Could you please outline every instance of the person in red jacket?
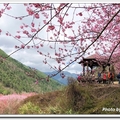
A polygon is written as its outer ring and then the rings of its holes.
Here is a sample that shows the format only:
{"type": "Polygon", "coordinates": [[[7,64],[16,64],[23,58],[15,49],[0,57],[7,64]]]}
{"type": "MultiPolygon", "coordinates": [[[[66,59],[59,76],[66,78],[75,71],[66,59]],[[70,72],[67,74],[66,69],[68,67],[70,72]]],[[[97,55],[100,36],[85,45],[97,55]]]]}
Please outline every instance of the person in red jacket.
{"type": "Polygon", "coordinates": [[[82,76],[80,75],[78,75],[77,79],[80,84],[81,80],[82,76]]]}
{"type": "Polygon", "coordinates": [[[104,71],[103,76],[103,84],[106,84],[107,79],[107,75],[104,71]]]}

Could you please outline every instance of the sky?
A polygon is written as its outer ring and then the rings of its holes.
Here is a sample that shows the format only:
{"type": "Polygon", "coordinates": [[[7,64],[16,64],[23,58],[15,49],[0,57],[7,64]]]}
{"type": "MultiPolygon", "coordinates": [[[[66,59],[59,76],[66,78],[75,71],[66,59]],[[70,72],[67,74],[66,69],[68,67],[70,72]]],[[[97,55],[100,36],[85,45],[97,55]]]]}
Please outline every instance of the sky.
{"type": "MultiPolygon", "coordinates": [[[[12,37],[9,37],[4,34],[5,33],[8,31],[12,34],[15,35],[17,30],[20,30],[20,26],[23,22],[26,23],[31,23],[31,18],[29,17],[27,17],[23,20],[25,21],[16,20],[11,17],[6,16],[8,15],[3,15],[0,19],[0,28],[3,32],[0,36],[0,49],[1,49],[7,53],[8,55],[12,53],[12,52],[16,50],[15,47],[15,45],[21,45],[21,43],[17,40],[12,37]]],[[[54,71],[47,65],[43,64],[44,57],[39,55],[36,49],[23,49],[17,52],[10,56],[13,58],[28,66],[35,68],[43,72],[47,72],[54,71]]],[[[10,11],[6,11],[7,14],[11,14],[17,17],[19,12],[19,15],[25,15],[27,14],[24,6],[20,4],[14,5],[16,4],[12,4],[12,9],[10,11]]],[[[73,73],[77,73],[77,74],[81,72],[82,71],[82,67],[76,62],[75,63],[71,65],[67,68],[64,70],[73,73]]],[[[50,55],[54,54],[52,50],[48,50],[47,43],[42,49],[43,52],[46,53],[49,51],[52,54],[50,55]]],[[[49,61],[50,65],[54,66],[56,63],[51,59],[47,61],[49,61]]],[[[36,21],[36,25],[37,24],[41,23],[42,19],[42,18],[38,20],[40,21],[36,21]]],[[[25,43],[27,43],[29,40],[30,39],[23,38],[25,43]]],[[[45,31],[43,28],[43,31],[41,32],[42,38],[45,32],[45,31]]]]}

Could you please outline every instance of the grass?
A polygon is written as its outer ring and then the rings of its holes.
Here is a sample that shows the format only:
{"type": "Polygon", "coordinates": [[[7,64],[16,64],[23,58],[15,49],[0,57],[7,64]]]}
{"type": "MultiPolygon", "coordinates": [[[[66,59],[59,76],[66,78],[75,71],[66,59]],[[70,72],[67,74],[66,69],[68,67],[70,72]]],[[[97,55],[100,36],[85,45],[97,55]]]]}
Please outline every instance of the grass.
{"type": "MultiPolygon", "coordinates": [[[[107,85],[103,86],[102,84],[90,85],[90,84],[83,86],[82,86],[75,82],[71,84],[62,90],[60,91],[51,92],[42,94],[39,94],[29,97],[20,103],[19,106],[21,107],[28,102],[30,102],[39,107],[42,112],[40,113],[43,114],[83,114],[119,114],[119,112],[117,111],[112,111],[114,112],[108,111],[104,111],[101,109],[106,108],[120,108],[120,103],[119,105],[120,97],[120,87],[118,86],[107,85]]],[[[20,114],[19,110],[16,112],[20,114]]]]}

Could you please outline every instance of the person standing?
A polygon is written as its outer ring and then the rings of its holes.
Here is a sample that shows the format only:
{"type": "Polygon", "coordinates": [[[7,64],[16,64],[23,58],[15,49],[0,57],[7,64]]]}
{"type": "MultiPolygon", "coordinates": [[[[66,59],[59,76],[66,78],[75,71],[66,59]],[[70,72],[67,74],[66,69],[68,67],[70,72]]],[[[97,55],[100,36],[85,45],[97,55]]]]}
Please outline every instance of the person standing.
{"type": "Polygon", "coordinates": [[[82,76],[78,75],[77,79],[80,84],[81,78],[81,77],[82,76]]]}
{"type": "Polygon", "coordinates": [[[117,78],[118,80],[120,85],[120,71],[118,75],[117,74],[117,78]]]}
{"type": "Polygon", "coordinates": [[[114,82],[113,81],[114,76],[112,72],[108,72],[108,78],[109,84],[114,82]]]}
{"type": "Polygon", "coordinates": [[[102,73],[98,72],[98,83],[99,83],[103,82],[101,80],[101,74],[102,73]]]}
{"type": "Polygon", "coordinates": [[[106,84],[107,78],[107,76],[105,72],[103,74],[103,84],[106,84]]]}

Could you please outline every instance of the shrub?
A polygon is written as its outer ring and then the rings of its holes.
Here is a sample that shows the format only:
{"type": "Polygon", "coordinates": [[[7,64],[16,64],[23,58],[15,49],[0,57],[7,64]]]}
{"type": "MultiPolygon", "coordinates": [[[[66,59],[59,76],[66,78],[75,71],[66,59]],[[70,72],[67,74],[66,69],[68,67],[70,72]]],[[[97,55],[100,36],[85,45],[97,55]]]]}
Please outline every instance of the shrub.
{"type": "Polygon", "coordinates": [[[59,106],[52,107],[54,106],[50,106],[47,108],[47,112],[45,113],[52,114],[61,114],[61,110],[57,107],[59,106]]]}
{"type": "Polygon", "coordinates": [[[3,89],[0,88],[0,94],[4,93],[3,92],[3,89]]]}
{"type": "Polygon", "coordinates": [[[74,111],[71,109],[70,109],[66,111],[65,114],[74,114],[74,111]]]}
{"type": "Polygon", "coordinates": [[[11,93],[9,92],[11,91],[5,90],[1,93],[4,95],[7,95],[11,93]]]}
{"type": "Polygon", "coordinates": [[[42,112],[40,108],[38,107],[40,106],[37,106],[31,102],[27,102],[27,103],[20,107],[19,110],[19,114],[41,114],[42,112]]]}

